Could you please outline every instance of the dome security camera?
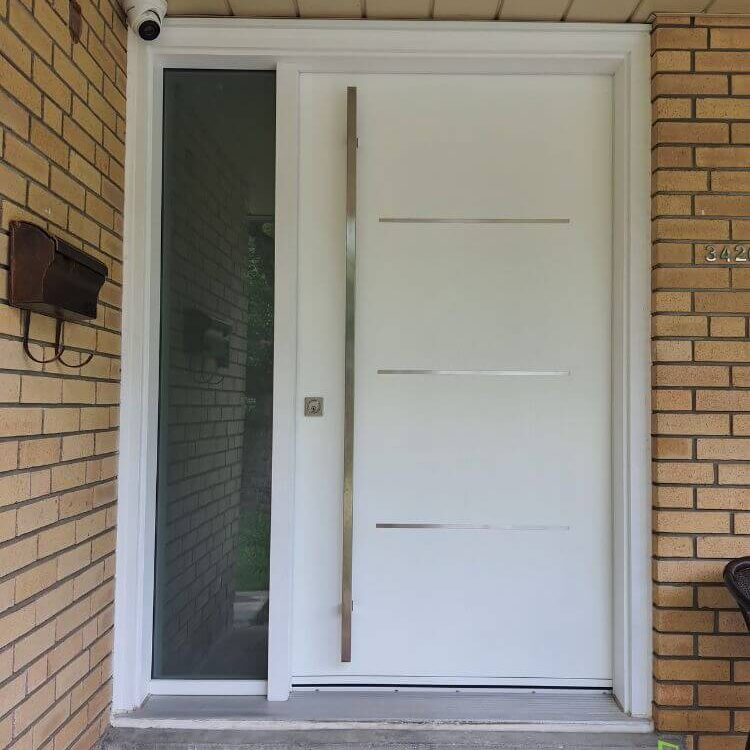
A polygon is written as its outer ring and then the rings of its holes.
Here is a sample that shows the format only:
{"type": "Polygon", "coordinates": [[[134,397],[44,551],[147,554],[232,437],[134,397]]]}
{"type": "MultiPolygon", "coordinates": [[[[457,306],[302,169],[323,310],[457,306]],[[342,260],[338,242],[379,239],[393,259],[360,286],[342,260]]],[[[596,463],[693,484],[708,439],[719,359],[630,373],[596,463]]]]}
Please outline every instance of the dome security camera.
{"type": "Polygon", "coordinates": [[[143,41],[153,41],[159,36],[163,20],[167,10],[167,0],[124,0],[123,5],[130,27],[135,30],[143,41]]]}

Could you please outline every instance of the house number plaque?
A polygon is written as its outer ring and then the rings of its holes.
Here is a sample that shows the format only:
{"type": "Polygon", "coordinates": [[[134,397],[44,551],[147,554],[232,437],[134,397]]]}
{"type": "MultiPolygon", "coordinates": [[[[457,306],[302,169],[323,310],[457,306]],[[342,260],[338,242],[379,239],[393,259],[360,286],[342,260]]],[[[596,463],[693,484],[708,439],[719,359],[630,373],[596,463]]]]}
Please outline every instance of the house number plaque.
{"type": "Polygon", "coordinates": [[[704,259],[707,262],[747,262],[750,260],[749,245],[724,245],[706,245],[704,259]]]}

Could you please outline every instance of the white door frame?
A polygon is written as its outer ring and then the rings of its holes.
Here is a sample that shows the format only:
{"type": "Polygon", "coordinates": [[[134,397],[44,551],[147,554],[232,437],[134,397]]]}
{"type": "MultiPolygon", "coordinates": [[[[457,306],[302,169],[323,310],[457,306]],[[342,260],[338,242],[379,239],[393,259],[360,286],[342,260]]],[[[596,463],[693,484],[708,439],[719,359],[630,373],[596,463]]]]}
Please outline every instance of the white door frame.
{"type": "Polygon", "coordinates": [[[150,694],[268,694],[269,700],[286,700],[291,688],[291,624],[297,344],[297,238],[299,79],[300,72],[413,72],[429,73],[600,74],[614,77],[613,382],[614,627],[613,693],[626,713],[639,717],[651,716],[650,379],[649,375],[650,263],[650,151],[649,26],[637,25],[434,22],[267,21],[234,19],[168,19],[157,42],[146,45],[130,32],[128,52],[122,410],[120,449],[116,586],[113,712],[135,709],[150,694]],[[151,680],[151,668],[158,391],[162,85],[164,68],[225,69],[277,69],[276,259],[269,681],[151,680]]]}

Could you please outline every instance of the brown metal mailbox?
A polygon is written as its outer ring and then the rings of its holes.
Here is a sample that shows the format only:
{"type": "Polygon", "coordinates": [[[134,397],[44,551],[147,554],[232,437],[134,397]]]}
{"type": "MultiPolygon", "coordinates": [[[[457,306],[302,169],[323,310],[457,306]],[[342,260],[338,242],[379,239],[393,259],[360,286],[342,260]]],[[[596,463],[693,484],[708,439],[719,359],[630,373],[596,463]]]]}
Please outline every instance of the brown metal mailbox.
{"type": "Polygon", "coordinates": [[[62,240],[51,235],[41,227],[25,221],[11,221],[10,226],[10,251],[9,304],[25,310],[22,345],[27,356],[34,361],[42,364],[58,362],[67,367],[80,368],[92,361],[93,351],[73,362],[62,359],[66,349],[63,332],[64,321],[79,322],[96,318],[98,295],[107,275],[107,269],[103,263],[62,240]],[[54,349],[51,357],[44,358],[32,353],[29,343],[30,320],[33,311],[56,319],[54,349]]]}
{"type": "Polygon", "coordinates": [[[25,221],[11,221],[10,226],[10,264],[9,301],[11,305],[62,320],[78,322],[95,318],[97,314],[97,301],[99,292],[107,276],[107,268],[103,263],[59,238],[54,237],[40,227],[25,221]]]}

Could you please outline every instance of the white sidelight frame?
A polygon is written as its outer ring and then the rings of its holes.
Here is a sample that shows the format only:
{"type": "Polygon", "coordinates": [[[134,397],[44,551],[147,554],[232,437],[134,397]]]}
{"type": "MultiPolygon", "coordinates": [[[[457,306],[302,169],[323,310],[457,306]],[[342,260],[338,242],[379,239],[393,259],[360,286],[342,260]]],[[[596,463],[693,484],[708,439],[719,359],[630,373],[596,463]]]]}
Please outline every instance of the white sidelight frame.
{"type": "Polygon", "coordinates": [[[627,714],[648,719],[651,715],[650,364],[650,135],[649,26],[637,25],[440,22],[282,21],[230,19],[167,19],[157,43],[145,44],[130,32],[128,53],[123,361],[116,584],[113,711],[119,713],[138,707],[149,694],[227,695],[267,693],[269,700],[286,700],[292,684],[291,638],[297,339],[299,78],[302,72],[388,72],[431,73],[598,74],[612,76],[614,85],[613,288],[613,399],[614,613],[613,694],[627,714]],[[161,188],[162,75],[165,68],[277,70],[276,264],[269,672],[268,681],[151,680],[158,385],[161,188]]]}

